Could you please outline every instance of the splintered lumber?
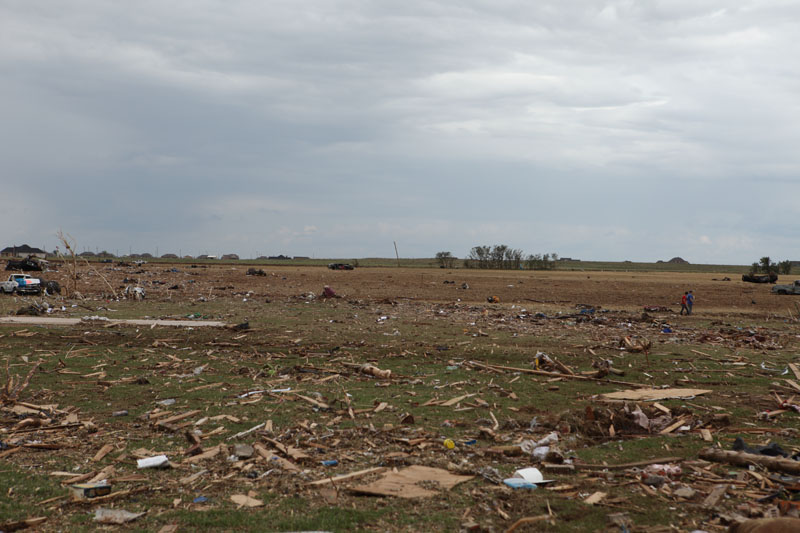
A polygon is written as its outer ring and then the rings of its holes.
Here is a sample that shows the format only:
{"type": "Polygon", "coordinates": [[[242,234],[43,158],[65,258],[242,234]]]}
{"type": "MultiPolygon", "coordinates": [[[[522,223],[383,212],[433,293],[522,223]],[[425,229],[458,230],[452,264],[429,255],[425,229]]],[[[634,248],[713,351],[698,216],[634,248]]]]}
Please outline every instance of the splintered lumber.
{"type": "Polygon", "coordinates": [[[155,427],[165,428],[169,428],[169,425],[173,423],[196,415],[202,412],[199,410],[191,410],[183,413],[166,418],[155,423],[155,427]]]}
{"type": "Polygon", "coordinates": [[[387,467],[374,467],[355,472],[340,475],[307,483],[309,485],[316,486],[343,481],[360,477],[374,473],[379,473],[385,471],[387,467]]]}
{"type": "Polygon", "coordinates": [[[464,394],[466,395],[459,396],[446,401],[440,404],[441,406],[448,407],[452,406],[464,400],[473,396],[475,396],[478,394],[464,394]]]}
{"type": "Polygon", "coordinates": [[[185,463],[195,463],[212,458],[219,454],[222,450],[222,445],[219,445],[209,449],[202,453],[185,459],[182,461],[185,463]]]}
{"type": "Polygon", "coordinates": [[[280,452],[294,460],[299,462],[310,461],[312,458],[301,450],[297,448],[287,445],[285,445],[276,440],[270,438],[264,437],[264,440],[270,443],[280,452]]]}
{"type": "Polygon", "coordinates": [[[585,381],[594,381],[604,383],[616,384],[631,387],[637,387],[646,388],[650,386],[646,385],[602,378],[596,378],[585,376],[531,369],[512,367],[500,365],[490,365],[474,361],[467,362],[471,366],[487,370],[496,371],[509,371],[535,375],[568,379],[573,379],[585,381]]]}
{"type": "Polygon", "coordinates": [[[786,473],[793,475],[800,475],[800,461],[793,460],[781,457],[775,457],[735,451],[729,451],[712,448],[708,448],[701,451],[699,455],[701,459],[709,461],[747,467],[753,464],[759,465],[773,471],[786,473]]]}
{"type": "Polygon", "coordinates": [[[718,484],[720,485],[715,485],[710,494],[707,496],[702,505],[702,507],[710,509],[715,507],[723,495],[728,491],[729,485],[727,484],[718,484]]]}
{"type": "Polygon", "coordinates": [[[680,417],[677,421],[665,428],[658,433],[663,434],[668,434],[672,432],[685,424],[689,419],[688,417],[680,417]]]}
{"type": "Polygon", "coordinates": [[[318,401],[310,397],[295,393],[294,395],[299,398],[304,400],[321,409],[329,409],[329,405],[323,402],[318,401]]]}
{"type": "Polygon", "coordinates": [[[114,446],[110,444],[106,444],[99,450],[91,460],[93,462],[97,462],[101,460],[112,451],[114,450],[114,446]]]}
{"type": "Polygon", "coordinates": [[[786,383],[791,386],[791,388],[798,392],[800,392],[800,385],[796,382],[793,380],[789,379],[785,379],[786,383]]]}
{"type": "Polygon", "coordinates": [[[0,523],[0,531],[8,532],[15,531],[38,526],[44,523],[49,518],[45,517],[37,517],[19,521],[0,523]]]}
{"type": "Polygon", "coordinates": [[[228,440],[231,440],[245,436],[266,426],[266,422],[259,424],[249,429],[238,433],[232,436],[228,437],[227,441],[228,440]]]}
{"type": "Polygon", "coordinates": [[[275,464],[287,471],[294,472],[299,472],[300,468],[292,462],[277,455],[272,451],[267,449],[262,445],[256,442],[253,446],[254,450],[262,457],[272,464],[275,464]]]}
{"type": "Polygon", "coordinates": [[[521,526],[527,524],[544,521],[551,520],[554,518],[550,515],[545,514],[545,515],[532,516],[519,519],[507,529],[505,533],[511,533],[521,526]]]}
{"type": "Polygon", "coordinates": [[[584,503],[591,505],[595,505],[604,499],[607,495],[607,493],[598,491],[594,493],[585,499],[584,503]]]}
{"type": "Polygon", "coordinates": [[[685,459],[681,457],[662,457],[635,462],[613,465],[579,463],[575,463],[575,468],[580,469],[606,469],[610,470],[617,469],[624,469],[636,467],[645,466],[652,464],[663,464],[683,461],[685,459]]]}
{"type": "Polygon", "coordinates": [[[2,452],[0,452],[0,458],[4,458],[20,451],[24,448],[22,447],[13,447],[15,448],[10,448],[2,452]]]}

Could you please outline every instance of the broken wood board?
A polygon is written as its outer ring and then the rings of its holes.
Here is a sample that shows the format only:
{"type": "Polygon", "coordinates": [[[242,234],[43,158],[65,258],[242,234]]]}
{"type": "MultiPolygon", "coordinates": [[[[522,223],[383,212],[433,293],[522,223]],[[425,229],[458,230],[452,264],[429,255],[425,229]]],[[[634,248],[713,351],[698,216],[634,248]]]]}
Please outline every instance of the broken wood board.
{"type": "Polygon", "coordinates": [[[386,496],[394,496],[404,498],[411,498],[430,497],[439,493],[435,490],[431,490],[420,486],[422,482],[439,485],[443,490],[448,490],[460,483],[473,479],[473,476],[454,475],[443,469],[415,465],[396,472],[389,472],[373,483],[354,487],[350,490],[359,493],[386,496]]]}
{"type": "Polygon", "coordinates": [[[319,480],[307,483],[308,485],[317,486],[346,480],[364,476],[369,474],[382,472],[386,470],[386,467],[374,467],[359,471],[319,480]]]}
{"type": "Polygon", "coordinates": [[[600,398],[604,399],[615,400],[648,401],[654,401],[668,399],[684,399],[712,392],[712,390],[704,389],[672,388],[667,389],[640,389],[601,394],[600,398]]]}
{"type": "Polygon", "coordinates": [[[595,505],[604,499],[607,495],[607,493],[598,491],[592,494],[584,500],[584,503],[591,505],[595,505]]]}

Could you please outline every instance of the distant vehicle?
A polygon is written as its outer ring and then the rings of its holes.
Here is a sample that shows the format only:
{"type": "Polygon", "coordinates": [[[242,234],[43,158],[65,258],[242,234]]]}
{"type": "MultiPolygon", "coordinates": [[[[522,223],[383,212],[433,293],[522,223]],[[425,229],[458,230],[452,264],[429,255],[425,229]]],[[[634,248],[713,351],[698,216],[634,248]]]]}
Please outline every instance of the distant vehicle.
{"type": "Polygon", "coordinates": [[[771,291],[774,293],[783,295],[792,294],[800,294],[800,280],[795,280],[793,284],[789,285],[776,285],[772,287],[771,291]]]}
{"type": "Polygon", "coordinates": [[[22,294],[40,294],[42,290],[41,280],[26,274],[12,274],[7,281],[0,283],[0,290],[6,294],[10,294],[16,292],[22,294]]]}
{"type": "Polygon", "coordinates": [[[771,272],[768,274],[742,274],[742,281],[746,282],[757,283],[774,283],[778,280],[778,276],[775,272],[771,272]]]}
{"type": "Polygon", "coordinates": [[[328,264],[328,268],[334,270],[354,270],[354,266],[350,264],[340,263],[330,263],[332,264],[328,264]]]}
{"type": "Polygon", "coordinates": [[[28,256],[27,258],[19,260],[9,260],[6,266],[6,270],[36,271],[41,271],[48,266],[48,262],[32,256],[28,256]]]}

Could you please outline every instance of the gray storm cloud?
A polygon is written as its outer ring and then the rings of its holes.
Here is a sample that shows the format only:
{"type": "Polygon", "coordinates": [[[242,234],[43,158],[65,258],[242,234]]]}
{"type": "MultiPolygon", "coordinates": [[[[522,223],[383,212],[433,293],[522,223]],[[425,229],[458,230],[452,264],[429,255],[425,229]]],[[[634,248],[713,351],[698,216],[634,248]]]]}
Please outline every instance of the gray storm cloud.
{"type": "Polygon", "coordinates": [[[88,0],[67,4],[26,1],[0,1],[0,155],[4,185],[21,185],[37,192],[14,197],[0,213],[4,245],[25,242],[54,248],[59,227],[73,235],[81,248],[159,252],[315,255],[319,257],[391,256],[395,239],[406,256],[430,256],[443,249],[463,257],[473,245],[505,243],[532,253],[550,251],[584,259],[657,260],[679,255],[697,263],[749,263],[763,255],[797,259],[799,129],[800,109],[794,28],[800,6],[780,1],[604,2],[515,2],[226,1],[113,3],[88,0]]]}

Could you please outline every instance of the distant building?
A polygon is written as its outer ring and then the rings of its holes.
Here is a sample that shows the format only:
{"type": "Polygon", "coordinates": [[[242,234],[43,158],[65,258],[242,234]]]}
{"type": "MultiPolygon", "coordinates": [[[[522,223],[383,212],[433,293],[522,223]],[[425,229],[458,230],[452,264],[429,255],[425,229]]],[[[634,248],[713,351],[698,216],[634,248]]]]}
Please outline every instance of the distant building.
{"type": "Polygon", "coordinates": [[[221,257],[222,260],[238,260],[240,259],[238,255],[236,254],[226,254],[221,257]]]}
{"type": "Polygon", "coordinates": [[[0,257],[6,258],[17,257],[24,257],[31,256],[44,259],[47,255],[46,251],[24,244],[19,246],[11,246],[0,250],[0,257]]]}
{"type": "Polygon", "coordinates": [[[208,254],[202,254],[197,256],[197,259],[201,259],[201,260],[205,259],[206,260],[216,260],[217,258],[217,256],[216,255],[208,254]]]}
{"type": "Polygon", "coordinates": [[[577,262],[581,261],[580,259],[576,259],[568,257],[561,257],[560,256],[559,261],[572,261],[577,262]]]}
{"type": "Polygon", "coordinates": [[[160,256],[163,259],[178,259],[178,256],[175,254],[171,253],[167,253],[160,256]]]}
{"type": "Polygon", "coordinates": [[[268,259],[271,260],[290,260],[291,258],[282,254],[281,255],[275,256],[269,256],[268,259]]]}
{"type": "Polygon", "coordinates": [[[94,257],[97,255],[93,252],[89,251],[86,251],[79,253],[78,256],[83,257],[94,257]]]}
{"type": "Polygon", "coordinates": [[[311,258],[307,256],[306,256],[294,256],[293,259],[298,260],[306,260],[311,258]]]}
{"type": "Polygon", "coordinates": [[[689,264],[689,262],[680,257],[674,257],[668,261],[668,263],[677,264],[689,264]]]}

